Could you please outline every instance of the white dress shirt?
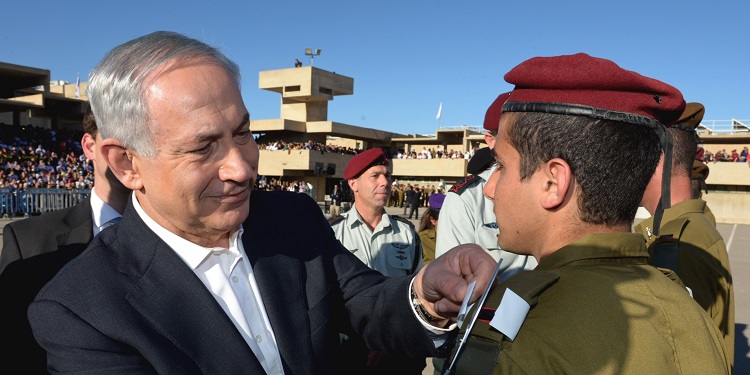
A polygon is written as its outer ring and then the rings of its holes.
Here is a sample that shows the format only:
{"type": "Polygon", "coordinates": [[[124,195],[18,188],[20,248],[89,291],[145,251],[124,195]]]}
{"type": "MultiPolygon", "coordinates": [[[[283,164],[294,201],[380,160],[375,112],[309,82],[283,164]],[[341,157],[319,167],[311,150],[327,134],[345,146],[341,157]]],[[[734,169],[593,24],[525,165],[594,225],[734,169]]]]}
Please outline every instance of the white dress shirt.
{"type": "Polygon", "coordinates": [[[93,226],[93,235],[96,236],[106,227],[111,220],[121,217],[121,214],[118,212],[97,195],[95,187],[91,189],[90,198],[90,202],[92,210],[93,226]]]}
{"type": "Polygon", "coordinates": [[[206,248],[193,243],[167,230],[153,220],[143,211],[134,194],[132,198],[134,207],[144,223],[175,251],[200,279],[232,321],[254,353],[267,374],[284,374],[283,368],[275,337],[269,320],[251,267],[245,253],[241,238],[243,230],[242,225],[230,235],[229,248],[206,248]]]}

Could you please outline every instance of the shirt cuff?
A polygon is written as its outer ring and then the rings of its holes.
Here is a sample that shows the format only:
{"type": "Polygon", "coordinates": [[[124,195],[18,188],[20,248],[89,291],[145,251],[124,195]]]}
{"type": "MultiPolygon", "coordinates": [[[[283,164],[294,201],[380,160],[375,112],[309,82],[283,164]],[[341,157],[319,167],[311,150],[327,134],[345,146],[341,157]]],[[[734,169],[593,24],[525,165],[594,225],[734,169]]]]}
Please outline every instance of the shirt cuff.
{"type": "Polygon", "coordinates": [[[406,298],[409,300],[409,305],[411,308],[412,312],[417,319],[424,327],[428,336],[433,342],[436,348],[438,348],[444,345],[449,337],[449,333],[457,327],[457,323],[453,323],[448,326],[449,327],[441,328],[432,325],[420,317],[415,308],[411,300],[411,293],[415,277],[410,282],[406,298]]]}

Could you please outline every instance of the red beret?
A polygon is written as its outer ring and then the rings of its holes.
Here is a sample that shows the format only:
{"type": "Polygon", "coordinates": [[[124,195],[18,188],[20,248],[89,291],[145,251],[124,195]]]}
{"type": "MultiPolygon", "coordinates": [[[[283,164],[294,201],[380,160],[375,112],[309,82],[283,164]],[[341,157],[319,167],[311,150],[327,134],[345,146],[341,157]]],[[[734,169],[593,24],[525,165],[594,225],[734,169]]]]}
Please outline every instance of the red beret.
{"type": "Polygon", "coordinates": [[[373,148],[358,154],[350,160],[344,172],[343,177],[345,180],[356,178],[372,166],[377,165],[383,165],[388,166],[389,164],[385,154],[381,148],[373,148]]]}
{"type": "Polygon", "coordinates": [[[685,102],[679,90],[660,81],[623,69],[610,60],[593,57],[583,53],[551,57],[536,57],[521,63],[505,75],[505,80],[515,86],[503,110],[512,111],[544,112],[577,115],[621,121],[631,123],[651,125],[653,119],[666,126],[673,125],[685,109],[685,102]],[[517,102],[525,105],[509,105],[517,102]]]}
{"type": "Polygon", "coordinates": [[[484,123],[484,129],[491,131],[497,131],[499,127],[499,123],[501,115],[503,105],[507,100],[510,95],[509,91],[498,96],[488,109],[485,116],[484,123]]]}

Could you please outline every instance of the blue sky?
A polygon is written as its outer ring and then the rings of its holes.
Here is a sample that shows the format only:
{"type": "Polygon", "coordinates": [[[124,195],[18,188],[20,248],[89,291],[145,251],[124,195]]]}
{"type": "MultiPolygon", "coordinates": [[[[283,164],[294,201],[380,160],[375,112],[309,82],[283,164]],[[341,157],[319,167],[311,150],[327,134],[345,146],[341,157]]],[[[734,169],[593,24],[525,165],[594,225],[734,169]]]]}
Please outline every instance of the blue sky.
{"type": "Polygon", "coordinates": [[[520,62],[535,56],[549,56],[582,52],[613,60],[622,67],[663,81],[680,89],[687,101],[699,101],[706,106],[705,120],[750,119],[750,1],[739,0],[723,1],[522,1],[296,1],[115,1],[40,1],[28,0],[3,3],[0,37],[0,61],[49,69],[53,79],[74,82],[79,72],[82,82],[107,51],[121,42],[158,30],[176,31],[215,45],[241,66],[243,77],[243,96],[253,119],[278,118],[280,110],[280,95],[258,89],[258,71],[292,67],[296,57],[307,66],[311,61],[303,54],[306,47],[321,49],[323,54],[315,59],[315,66],[354,78],[354,95],[337,97],[329,106],[329,120],[402,133],[431,134],[440,126],[481,126],[486,109],[498,94],[513,88],[503,80],[503,75],[520,62]],[[440,101],[444,104],[440,121],[435,119],[440,101]]]}

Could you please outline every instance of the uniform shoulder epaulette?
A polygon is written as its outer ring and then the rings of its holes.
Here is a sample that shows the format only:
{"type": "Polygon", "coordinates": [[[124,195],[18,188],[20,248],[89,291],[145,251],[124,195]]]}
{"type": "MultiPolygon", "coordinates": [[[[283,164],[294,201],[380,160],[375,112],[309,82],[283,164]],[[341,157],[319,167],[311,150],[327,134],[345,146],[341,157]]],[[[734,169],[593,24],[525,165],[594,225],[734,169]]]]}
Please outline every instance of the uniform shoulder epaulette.
{"type": "Polygon", "coordinates": [[[474,185],[478,183],[482,180],[478,175],[469,175],[457,181],[449,190],[449,192],[453,192],[459,194],[459,195],[463,192],[469,187],[474,185]]]}
{"type": "Polygon", "coordinates": [[[329,224],[332,226],[344,220],[346,218],[342,215],[335,215],[328,218],[328,220],[329,224]]]}
{"type": "Polygon", "coordinates": [[[406,218],[402,217],[398,215],[389,215],[394,219],[407,224],[413,229],[415,229],[415,225],[409,220],[406,218]]]}

